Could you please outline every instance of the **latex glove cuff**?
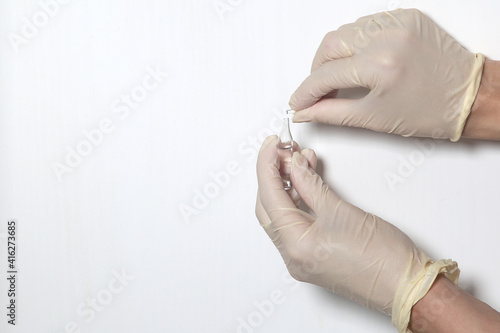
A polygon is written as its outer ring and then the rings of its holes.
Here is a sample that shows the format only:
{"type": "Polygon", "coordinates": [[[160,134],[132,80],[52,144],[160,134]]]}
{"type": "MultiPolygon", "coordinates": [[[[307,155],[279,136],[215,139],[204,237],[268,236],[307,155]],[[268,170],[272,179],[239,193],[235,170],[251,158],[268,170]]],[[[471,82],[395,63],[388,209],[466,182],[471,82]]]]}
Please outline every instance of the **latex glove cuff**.
{"type": "Polygon", "coordinates": [[[422,269],[412,278],[407,277],[402,280],[399,285],[395,295],[392,311],[392,324],[402,333],[412,333],[408,327],[412,308],[415,304],[427,294],[434,282],[436,278],[439,274],[444,274],[448,279],[457,284],[460,272],[456,262],[449,259],[443,259],[436,262],[429,259],[422,269]]]}

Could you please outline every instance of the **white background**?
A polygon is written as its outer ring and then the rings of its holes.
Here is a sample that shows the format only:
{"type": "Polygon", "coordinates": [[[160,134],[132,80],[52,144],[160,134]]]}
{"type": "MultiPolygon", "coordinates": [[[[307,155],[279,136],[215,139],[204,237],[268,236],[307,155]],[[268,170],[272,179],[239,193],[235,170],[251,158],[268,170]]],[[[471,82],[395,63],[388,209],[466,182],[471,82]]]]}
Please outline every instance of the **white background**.
{"type": "MultiPolygon", "coordinates": [[[[284,109],[292,92],[308,74],[312,58],[324,34],[369,13],[401,7],[418,7],[470,50],[500,60],[499,4],[491,1],[279,1],[221,0],[230,10],[218,13],[213,0],[187,1],[71,0],[50,9],[52,16],[45,15],[41,5],[50,1],[0,1],[0,278],[0,332],[393,332],[390,319],[313,286],[295,282],[288,276],[280,256],[260,226],[254,214],[256,191],[255,167],[257,147],[279,123],[276,113],[284,109]],[[17,326],[7,325],[6,230],[8,218],[18,221],[18,245],[17,326]],[[140,94],[142,82],[150,70],[168,73],[133,109],[120,102],[121,95],[140,94]],[[79,147],[89,154],[58,179],[53,165],[64,165],[69,152],[79,147]],[[98,128],[105,119],[112,128],[90,146],[83,132],[98,128]],[[99,306],[92,317],[89,303],[93,297],[99,306]],[[114,275],[124,273],[131,279],[121,284],[114,275]],[[34,32],[25,27],[36,18],[39,26],[34,32]],[[268,306],[273,294],[280,294],[278,305],[268,306]],[[25,39],[18,45],[12,41],[15,35],[25,39]],[[233,174],[223,177],[228,164],[233,174]],[[215,185],[214,175],[219,175],[221,185],[215,185]],[[193,215],[182,216],[187,206],[193,215]]],[[[347,200],[394,223],[435,259],[453,258],[462,270],[460,285],[499,310],[500,292],[498,284],[499,223],[500,143],[467,141],[433,143],[433,151],[425,153],[414,139],[360,130],[311,124],[294,124],[292,130],[300,146],[314,148],[320,160],[320,169],[326,181],[347,200]],[[386,179],[387,173],[397,174],[402,162],[420,158],[391,189],[386,179]]]]}

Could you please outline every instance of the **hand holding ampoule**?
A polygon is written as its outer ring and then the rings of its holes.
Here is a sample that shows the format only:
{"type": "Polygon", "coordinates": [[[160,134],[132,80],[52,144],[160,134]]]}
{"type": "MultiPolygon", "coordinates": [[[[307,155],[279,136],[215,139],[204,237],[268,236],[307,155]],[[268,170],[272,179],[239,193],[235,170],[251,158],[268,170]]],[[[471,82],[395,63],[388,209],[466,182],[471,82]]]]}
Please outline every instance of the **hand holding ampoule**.
{"type": "Polygon", "coordinates": [[[291,110],[286,110],[280,135],[279,136],[279,140],[277,145],[280,165],[279,169],[284,189],[288,191],[292,188],[290,177],[290,165],[293,153],[296,149],[296,145],[293,140],[290,129],[290,119],[295,111],[291,110]]]}
{"type": "Polygon", "coordinates": [[[340,198],[321,178],[315,171],[317,160],[313,150],[306,149],[292,154],[290,178],[293,182],[293,190],[285,192],[280,177],[278,139],[275,135],[265,140],[260,150],[257,162],[258,191],[256,209],[256,214],[261,225],[274,243],[282,256],[290,274],[298,280],[315,284],[368,307],[392,315],[394,325],[400,329],[407,327],[412,306],[425,295],[438,275],[443,274],[453,282],[457,281],[459,273],[456,262],[449,260],[433,261],[412,242],[410,238],[395,226],[376,216],[366,212],[340,198]],[[298,208],[301,198],[312,214],[298,208]]]}

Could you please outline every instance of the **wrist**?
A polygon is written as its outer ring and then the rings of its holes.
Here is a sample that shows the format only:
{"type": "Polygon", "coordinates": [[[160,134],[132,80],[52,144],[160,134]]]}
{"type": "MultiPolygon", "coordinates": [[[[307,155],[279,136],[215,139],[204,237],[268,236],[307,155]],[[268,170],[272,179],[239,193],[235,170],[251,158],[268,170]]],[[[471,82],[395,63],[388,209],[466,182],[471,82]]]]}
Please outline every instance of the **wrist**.
{"type": "Polygon", "coordinates": [[[491,140],[500,140],[500,61],[494,61],[490,59],[486,59],[484,65],[479,89],[462,133],[462,137],[467,138],[491,140]]]}
{"type": "Polygon", "coordinates": [[[499,332],[500,328],[500,314],[486,304],[478,300],[442,275],[439,275],[430,290],[420,301],[416,303],[412,309],[409,327],[413,333],[438,333],[493,332],[499,332]]]}
{"type": "Polygon", "coordinates": [[[456,302],[457,298],[462,296],[460,292],[454,284],[442,275],[439,275],[429,291],[421,300],[414,305],[412,309],[409,327],[413,333],[440,332],[442,322],[447,316],[450,310],[449,306],[451,302],[456,302]]]}

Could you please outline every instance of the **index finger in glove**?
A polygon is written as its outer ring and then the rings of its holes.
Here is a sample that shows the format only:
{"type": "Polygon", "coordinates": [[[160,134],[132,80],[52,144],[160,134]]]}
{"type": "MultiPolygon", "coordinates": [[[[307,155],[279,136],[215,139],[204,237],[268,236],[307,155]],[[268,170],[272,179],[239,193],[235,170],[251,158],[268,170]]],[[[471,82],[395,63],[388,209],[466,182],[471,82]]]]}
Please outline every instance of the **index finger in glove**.
{"type": "Polygon", "coordinates": [[[276,214],[275,209],[280,207],[285,208],[296,208],[292,199],[284,189],[279,170],[279,158],[277,148],[278,139],[277,136],[269,136],[264,142],[259,152],[257,163],[258,193],[264,209],[269,216],[271,220],[276,220],[279,214],[276,214]]]}
{"type": "MultiPolygon", "coordinates": [[[[270,220],[268,216],[261,203],[259,191],[258,191],[257,195],[256,214],[261,223],[262,226],[269,224],[270,220]]],[[[296,151],[298,151],[301,155],[305,157],[308,162],[310,168],[315,170],[317,165],[317,158],[315,153],[312,149],[308,149],[300,150],[300,149],[296,151]]],[[[293,186],[289,195],[292,199],[296,207],[298,207],[301,199],[294,187],[293,186]]]]}
{"type": "Polygon", "coordinates": [[[330,32],[326,34],[317,50],[311,66],[311,73],[317,69],[323,64],[328,61],[339,59],[347,57],[352,56],[354,52],[350,44],[351,39],[352,40],[356,30],[341,31],[343,30],[336,30],[330,32]]]}
{"type": "Polygon", "coordinates": [[[397,10],[390,12],[383,12],[372,15],[365,16],[360,18],[353,23],[343,25],[339,29],[330,32],[326,34],[319,47],[314,58],[311,68],[311,72],[317,69],[323,64],[328,61],[348,57],[353,55],[364,48],[367,47],[371,39],[376,38],[382,30],[392,27],[401,27],[402,25],[397,16],[401,11],[397,10]]]}
{"type": "Polygon", "coordinates": [[[341,59],[327,62],[319,68],[311,73],[301,84],[291,96],[289,104],[294,110],[299,111],[309,107],[325,96],[337,89],[350,88],[364,86],[369,88],[369,84],[364,82],[366,79],[363,75],[368,76],[367,73],[361,72],[359,74],[356,68],[355,57],[349,57],[341,59]]]}
{"type": "MultiPolygon", "coordinates": [[[[266,139],[259,153],[257,164],[257,171],[259,187],[256,208],[256,214],[260,222],[272,240],[276,241],[277,236],[276,232],[287,228],[287,234],[296,239],[300,238],[304,230],[309,226],[311,221],[306,219],[304,213],[297,208],[296,203],[284,189],[281,179],[278,167],[279,161],[276,145],[278,141],[276,135],[266,139]]],[[[311,167],[315,168],[317,161],[316,156],[312,150],[306,149],[301,153],[308,161],[311,167]]]]}

